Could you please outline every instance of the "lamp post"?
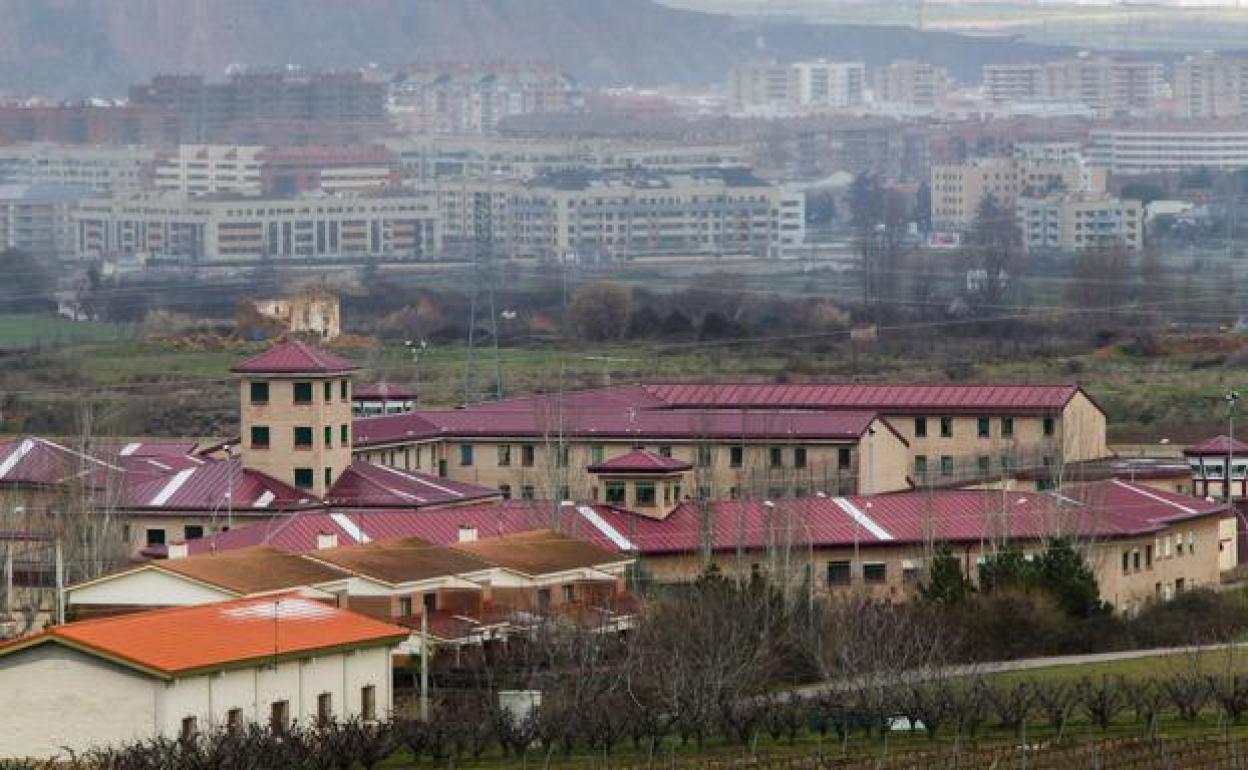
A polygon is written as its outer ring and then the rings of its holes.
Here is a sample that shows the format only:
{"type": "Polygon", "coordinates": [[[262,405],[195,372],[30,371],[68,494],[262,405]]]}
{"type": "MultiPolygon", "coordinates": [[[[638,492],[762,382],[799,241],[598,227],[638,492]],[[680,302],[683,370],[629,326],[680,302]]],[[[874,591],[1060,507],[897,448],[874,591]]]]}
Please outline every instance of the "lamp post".
{"type": "Polygon", "coordinates": [[[1231,483],[1232,479],[1232,465],[1234,450],[1234,409],[1239,397],[1238,391],[1231,390],[1225,395],[1224,400],[1227,406],[1228,432],[1227,461],[1224,479],[1224,498],[1227,505],[1231,504],[1233,499],[1231,483]]]}

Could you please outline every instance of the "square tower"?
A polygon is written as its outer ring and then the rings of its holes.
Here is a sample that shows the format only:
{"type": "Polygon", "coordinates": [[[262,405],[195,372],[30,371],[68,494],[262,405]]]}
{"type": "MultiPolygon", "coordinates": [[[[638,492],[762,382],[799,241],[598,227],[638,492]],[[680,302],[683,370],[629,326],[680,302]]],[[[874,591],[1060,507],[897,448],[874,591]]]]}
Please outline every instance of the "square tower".
{"type": "Polygon", "coordinates": [[[348,359],[299,341],[290,341],[276,346],[243,362],[230,371],[239,377],[241,458],[244,466],[322,497],[351,463],[352,375],[358,368],[348,359]]]}

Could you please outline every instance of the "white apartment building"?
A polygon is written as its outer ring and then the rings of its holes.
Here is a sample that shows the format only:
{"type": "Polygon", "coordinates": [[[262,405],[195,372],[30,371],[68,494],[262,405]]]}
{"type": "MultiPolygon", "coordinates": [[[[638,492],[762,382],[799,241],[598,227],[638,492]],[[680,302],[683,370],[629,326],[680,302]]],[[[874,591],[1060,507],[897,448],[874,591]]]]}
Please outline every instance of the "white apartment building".
{"type": "Polygon", "coordinates": [[[1177,123],[1166,125],[1094,129],[1091,133],[1088,156],[1091,163],[1112,173],[1122,175],[1181,171],[1189,169],[1204,168],[1229,170],[1248,167],[1248,125],[1224,123],[1189,124],[1177,123]]]}
{"type": "Polygon", "coordinates": [[[157,159],[154,177],[154,187],[158,190],[193,196],[212,195],[261,195],[262,146],[205,145],[180,145],[175,152],[164,153],[157,159]]]}
{"type": "Polygon", "coordinates": [[[1010,64],[991,64],[983,66],[982,79],[985,96],[991,101],[999,103],[1014,102],[1030,102],[1044,99],[1047,90],[1044,65],[1033,63],[1012,63],[1010,64]]]}
{"type": "Polygon", "coordinates": [[[1062,194],[1039,199],[1020,198],[1016,204],[1024,245],[1028,251],[1045,250],[1075,252],[1095,248],[1120,247],[1136,252],[1143,247],[1144,215],[1140,201],[1120,199],[1102,195],[1062,194]]]}
{"type": "Polygon", "coordinates": [[[748,153],[743,145],[713,143],[701,144],[667,141],[644,141],[593,139],[558,140],[497,137],[416,136],[387,141],[386,146],[396,154],[403,173],[417,181],[456,177],[526,179],[549,173],[585,169],[596,172],[629,169],[643,169],[659,173],[684,173],[711,167],[740,167],[749,165],[748,153]]]}
{"type": "Polygon", "coordinates": [[[846,108],[863,104],[866,90],[866,70],[864,62],[838,62],[819,59],[799,62],[793,65],[797,78],[797,103],[802,106],[824,106],[838,108],[846,108]]]}
{"type": "Polygon", "coordinates": [[[643,257],[680,256],[727,256],[784,257],[786,250],[804,242],[805,196],[770,184],[741,169],[706,169],[684,174],[573,171],[548,174],[528,181],[444,179],[422,186],[436,197],[446,253],[468,255],[483,249],[501,257],[598,261],[643,257]]]}
{"type": "Polygon", "coordinates": [[[437,255],[442,248],[434,196],[411,190],[401,195],[341,196],[322,195],[297,198],[193,197],[177,193],[146,193],[83,200],[74,215],[75,254],[82,259],[106,256],[145,257],[191,265],[250,261],[348,258],[421,259],[437,255]]]}
{"type": "Polygon", "coordinates": [[[103,193],[140,189],[150,182],[156,157],[155,149],[136,146],[109,146],[65,145],[43,142],[8,145],[0,145],[0,184],[77,187],[103,193]]]}
{"type": "Polygon", "coordinates": [[[56,258],[73,252],[73,240],[72,211],[79,200],[91,194],[89,188],[52,185],[0,185],[0,250],[15,248],[45,259],[56,258]]]}

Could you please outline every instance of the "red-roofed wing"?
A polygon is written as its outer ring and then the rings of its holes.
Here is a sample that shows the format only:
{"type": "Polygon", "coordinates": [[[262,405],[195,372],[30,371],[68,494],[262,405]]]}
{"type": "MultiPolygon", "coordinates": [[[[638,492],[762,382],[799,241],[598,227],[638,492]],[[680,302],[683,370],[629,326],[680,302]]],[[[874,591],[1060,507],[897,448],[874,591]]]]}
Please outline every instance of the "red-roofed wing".
{"type": "Polygon", "coordinates": [[[275,346],[233,367],[231,371],[238,374],[345,374],[355,371],[359,368],[351,361],[336,354],[296,340],[275,346]]]}

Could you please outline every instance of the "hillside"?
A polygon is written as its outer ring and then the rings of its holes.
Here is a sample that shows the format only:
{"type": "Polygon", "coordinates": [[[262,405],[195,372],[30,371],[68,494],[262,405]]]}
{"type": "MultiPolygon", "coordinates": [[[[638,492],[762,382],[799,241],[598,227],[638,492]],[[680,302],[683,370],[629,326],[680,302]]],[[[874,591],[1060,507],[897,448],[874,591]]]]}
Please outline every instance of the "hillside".
{"type": "Polygon", "coordinates": [[[0,93],[45,92],[68,97],[123,94],[127,84],[159,72],[194,71],[218,74],[231,64],[267,66],[295,63],[311,67],[356,66],[369,62],[388,65],[416,60],[526,58],[554,60],[585,82],[595,84],[703,84],[722,81],[729,65],[763,41],[770,55],[780,59],[808,56],[865,59],[873,63],[911,55],[941,62],[963,77],[974,76],[983,62],[1052,55],[1055,50],[1005,41],[889,27],[822,26],[793,21],[753,21],[669,8],[648,0],[351,0],[80,0],[0,0],[0,93]]]}

